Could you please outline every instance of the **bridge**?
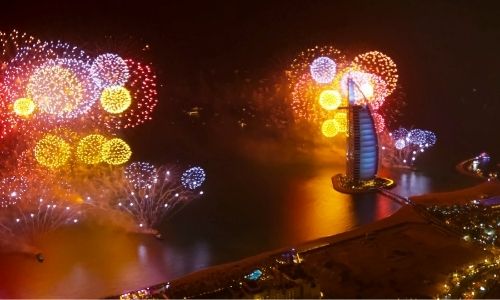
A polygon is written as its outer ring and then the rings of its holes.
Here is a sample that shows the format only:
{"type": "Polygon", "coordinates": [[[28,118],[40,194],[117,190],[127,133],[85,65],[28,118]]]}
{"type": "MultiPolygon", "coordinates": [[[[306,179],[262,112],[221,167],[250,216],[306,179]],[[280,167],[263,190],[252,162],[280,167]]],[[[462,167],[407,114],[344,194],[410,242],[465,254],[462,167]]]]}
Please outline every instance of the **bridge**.
{"type": "Polygon", "coordinates": [[[400,195],[385,189],[381,188],[375,189],[382,194],[395,201],[403,205],[411,205],[417,213],[418,213],[430,223],[437,226],[441,229],[449,233],[451,233],[457,236],[462,237],[463,233],[450,227],[441,220],[428,211],[425,206],[417,204],[408,197],[404,197],[400,195]]]}
{"type": "Polygon", "coordinates": [[[403,205],[411,205],[415,206],[416,204],[408,197],[404,197],[400,195],[383,188],[376,188],[377,191],[386,196],[399,203],[403,205]]]}

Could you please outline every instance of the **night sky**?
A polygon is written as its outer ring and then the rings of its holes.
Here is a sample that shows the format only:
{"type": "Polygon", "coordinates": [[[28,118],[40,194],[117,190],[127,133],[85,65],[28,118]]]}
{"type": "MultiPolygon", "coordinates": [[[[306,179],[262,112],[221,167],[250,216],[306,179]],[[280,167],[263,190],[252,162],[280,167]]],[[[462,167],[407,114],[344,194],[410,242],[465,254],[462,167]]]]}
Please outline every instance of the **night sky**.
{"type": "MultiPolygon", "coordinates": [[[[500,5],[495,1],[276,1],[271,3],[252,1],[175,1],[81,1],[12,3],[3,3],[0,30],[7,31],[15,28],[46,40],[59,39],[81,46],[92,53],[113,49],[124,55],[144,55],[155,64],[162,87],[160,94],[160,105],[154,116],[155,120],[129,134],[135,144],[145,146],[139,152],[157,159],[163,155],[172,155],[176,152],[167,149],[197,146],[195,142],[199,128],[182,126],[184,115],[176,104],[183,103],[188,107],[198,105],[201,76],[213,86],[223,86],[234,77],[234,70],[243,70],[248,77],[255,79],[281,72],[298,52],[314,45],[332,44],[353,56],[361,52],[377,49],[391,56],[398,65],[401,88],[408,102],[400,125],[435,130],[440,144],[449,146],[446,151],[460,150],[467,155],[486,150],[500,156],[500,141],[498,133],[498,118],[500,110],[500,17],[500,5]],[[152,49],[144,53],[140,50],[147,43],[152,49]],[[171,134],[171,138],[154,138],[160,134],[171,134]],[[175,137],[174,132],[182,132],[185,138],[175,137]]],[[[218,97],[207,95],[205,101],[218,101],[218,97]]]]}

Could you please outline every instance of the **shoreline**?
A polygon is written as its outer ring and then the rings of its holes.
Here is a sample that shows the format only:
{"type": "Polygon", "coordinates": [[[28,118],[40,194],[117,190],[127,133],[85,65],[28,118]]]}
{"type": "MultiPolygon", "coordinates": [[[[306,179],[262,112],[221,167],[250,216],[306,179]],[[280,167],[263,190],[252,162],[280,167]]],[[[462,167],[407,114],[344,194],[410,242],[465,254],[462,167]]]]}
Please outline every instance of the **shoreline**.
{"type": "Polygon", "coordinates": [[[459,234],[426,213],[425,207],[431,205],[463,204],[487,195],[491,196],[500,195],[500,182],[482,182],[476,186],[454,191],[428,194],[409,198],[417,205],[405,205],[392,215],[384,219],[338,234],[301,243],[293,248],[287,247],[267,252],[237,261],[207,268],[168,282],[159,284],[134,292],[122,294],[123,298],[142,295],[146,297],[192,298],[203,297],[215,298],[220,297],[230,298],[259,296],[268,297],[283,297],[292,295],[296,297],[361,297],[365,298],[380,297],[433,297],[441,293],[439,283],[446,281],[446,274],[467,263],[491,255],[491,251],[472,243],[464,242],[459,234]],[[254,289],[246,287],[251,283],[244,277],[256,270],[262,270],[268,278],[260,281],[260,286],[254,289]],[[420,272],[404,275],[408,281],[400,281],[396,271],[401,265],[412,266],[420,272]],[[294,257],[295,262],[282,263],[279,258],[288,253],[294,257]],[[294,278],[288,269],[298,270],[306,276],[294,278]],[[370,288],[370,282],[377,282],[378,288],[370,288]],[[373,255],[370,265],[365,259],[373,255]],[[333,268],[324,267],[332,264],[337,267],[333,268]],[[334,259],[337,255],[341,256],[338,261],[334,259]],[[394,237],[400,236],[405,238],[400,240],[394,237]],[[283,282],[287,283],[287,288],[282,286],[283,282]],[[337,279],[339,272],[344,275],[337,279]],[[355,276],[359,272],[364,276],[355,276]],[[339,282],[332,281],[332,276],[339,282]]]}

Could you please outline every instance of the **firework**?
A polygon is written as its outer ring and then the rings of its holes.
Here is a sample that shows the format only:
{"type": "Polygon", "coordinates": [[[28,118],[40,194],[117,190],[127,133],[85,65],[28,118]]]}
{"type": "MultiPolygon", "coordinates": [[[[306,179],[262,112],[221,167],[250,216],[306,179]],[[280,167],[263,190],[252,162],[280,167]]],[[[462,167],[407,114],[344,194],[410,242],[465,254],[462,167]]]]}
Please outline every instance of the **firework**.
{"type": "Polygon", "coordinates": [[[15,204],[2,209],[0,215],[0,234],[2,238],[15,239],[31,239],[37,235],[56,229],[66,224],[73,224],[79,222],[82,216],[81,205],[71,188],[64,180],[50,172],[45,172],[36,169],[31,171],[28,177],[17,177],[13,180],[10,178],[2,181],[10,183],[1,187],[0,193],[5,199],[5,196],[16,197],[15,204]]]}
{"type": "Polygon", "coordinates": [[[20,98],[15,101],[13,107],[14,112],[19,116],[23,117],[27,117],[31,115],[34,111],[36,107],[36,104],[29,98],[20,98]]]}
{"type": "Polygon", "coordinates": [[[380,133],[384,131],[385,127],[385,121],[383,117],[378,113],[374,112],[372,112],[372,115],[377,133],[380,133]]]}
{"type": "Polygon", "coordinates": [[[120,165],[126,162],[131,158],[132,152],[129,145],[123,140],[119,138],[113,138],[103,143],[101,150],[101,154],[103,161],[109,164],[114,165],[120,165]]]}
{"type": "Polygon", "coordinates": [[[319,97],[319,102],[322,108],[326,110],[334,110],[338,108],[341,105],[342,97],[338,91],[336,90],[326,90],[322,91],[319,97]]]}
{"type": "Polygon", "coordinates": [[[134,188],[139,189],[146,187],[151,188],[158,180],[158,172],[155,166],[149,163],[145,162],[133,162],[126,167],[124,173],[125,177],[128,181],[134,188]]]}
{"type": "Polygon", "coordinates": [[[94,130],[99,125],[94,122],[90,122],[84,118],[86,114],[94,104],[99,93],[97,86],[89,76],[89,64],[90,58],[82,51],[77,48],[61,42],[40,42],[19,49],[17,53],[7,65],[1,81],[5,91],[4,98],[9,116],[14,119],[16,134],[23,135],[25,139],[39,138],[41,134],[55,130],[62,125],[80,130],[94,130]]]}
{"type": "Polygon", "coordinates": [[[119,56],[115,54],[107,53],[97,56],[94,60],[90,69],[92,76],[97,84],[103,89],[107,87],[114,86],[123,86],[128,80],[130,76],[128,67],[126,62],[119,56]]]}
{"type": "Polygon", "coordinates": [[[381,134],[382,148],[384,152],[383,162],[391,166],[402,166],[404,167],[413,166],[418,156],[428,148],[435,144],[436,140],[436,136],[432,131],[417,129],[408,130],[404,128],[399,128],[386,135],[381,134]]]}
{"type": "Polygon", "coordinates": [[[406,137],[406,141],[410,143],[418,146],[422,146],[425,145],[426,141],[426,135],[424,130],[418,129],[414,129],[410,130],[406,137]]]}
{"type": "Polygon", "coordinates": [[[293,61],[289,69],[286,73],[291,87],[295,86],[296,83],[301,80],[303,75],[306,74],[311,81],[311,67],[313,62],[320,57],[324,57],[334,62],[335,66],[335,69],[343,68],[346,64],[345,56],[337,49],[331,46],[316,46],[316,47],[307,49],[307,50],[300,53],[293,61]]]}
{"type": "Polygon", "coordinates": [[[25,177],[13,175],[5,178],[1,179],[0,184],[1,184],[0,191],[0,208],[6,208],[17,203],[25,193],[27,188],[27,181],[25,177]]]}
{"type": "Polygon", "coordinates": [[[324,121],[321,127],[322,134],[326,137],[333,137],[337,135],[338,134],[338,130],[339,124],[338,125],[335,119],[330,119],[325,121],[324,121]]]}
{"type": "MultiPolygon", "coordinates": [[[[117,136],[108,140],[107,136],[116,136],[116,130],[136,126],[150,119],[158,100],[156,78],[150,65],[131,60],[126,60],[115,54],[106,53],[93,58],[77,47],[63,42],[46,42],[15,32],[8,35],[0,32],[0,138],[4,138],[0,151],[7,156],[1,162],[3,174],[10,174],[0,181],[0,205],[4,208],[0,212],[0,234],[9,233],[11,238],[22,232],[30,231],[34,233],[56,228],[64,224],[78,222],[83,209],[82,204],[103,208],[119,193],[125,177],[132,181],[132,174],[137,175],[140,169],[145,174],[147,168],[145,164],[129,165],[125,176],[121,165],[130,159],[132,152],[129,145],[117,136]],[[15,129],[15,134],[8,136],[15,129]],[[99,98],[100,105],[95,104],[99,98]]],[[[146,185],[126,183],[134,188],[142,189],[148,186],[153,194],[143,193],[146,198],[160,199],[167,196],[159,194],[161,189],[153,193],[157,185],[157,179],[151,179],[151,183],[146,185]]],[[[188,189],[184,189],[179,179],[177,184],[184,193],[192,193],[188,189]]],[[[183,194],[175,192],[173,198],[185,200],[183,194]]],[[[152,169],[150,175],[156,178],[157,169],[152,169]]]]}
{"type": "Polygon", "coordinates": [[[130,78],[124,87],[128,90],[131,97],[129,103],[129,98],[124,90],[120,90],[119,94],[120,98],[113,102],[118,104],[119,109],[113,114],[109,114],[103,115],[102,110],[96,111],[92,117],[96,122],[104,124],[110,130],[115,130],[125,128],[132,128],[152,119],[151,115],[158,102],[157,93],[156,77],[151,67],[135,61],[128,59],[126,61],[130,74],[130,78]],[[117,113],[120,109],[124,109],[121,113],[117,113]]]}
{"type": "Polygon", "coordinates": [[[405,139],[404,139],[400,138],[402,139],[397,139],[394,143],[394,145],[397,150],[401,150],[406,147],[406,143],[405,139]]]}
{"type": "Polygon", "coordinates": [[[52,197],[48,191],[37,188],[30,191],[30,195],[21,197],[19,202],[14,206],[7,210],[0,220],[0,233],[3,237],[10,236],[17,238],[21,237],[31,239],[35,236],[58,228],[66,224],[73,224],[78,223],[81,217],[82,213],[77,205],[68,201],[52,197]],[[35,192],[38,196],[34,196],[35,192]]]}
{"type": "Polygon", "coordinates": [[[16,30],[12,30],[10,33],[0,32],[0,73],[2,76],[0,76],[0,140],[6,136],[12,131],[16,124],[15,117],[9,113],[9,93],[10,87],[4,84],[3,80],[1,80],[4,70],[8,67],[8,62],[14,58],[19,50],[29,45],[39,44],[40,41],[25,33],[21,33],[16,30]]]}
{"type": "Polygon", "coordinates": [[[118,114],[124,112],[131,105],[132,99],[130,93],[126,88],[119,86],[111,86],[104,89],[101,95],[100,102],[103,109],[107,112],[113,114],[118,114]]]}
{"type": "Polygon", "coordinates": [[[322,56],[317,58],[311,63],[310,68],[310,72],[312,77],[317,83],[324,84],[332,82],[335,77],[336,71],[336,63],[330,57],[322,56]]]}
{"type": "Polygon", "coordinates": [[[349,65],[340,51],[332,47],[315,47],[300,54],[294,61],[286,73],[291,90],[291,106],[295,121],[304,121],[314,124],[321,122],[322,133],[326,136],[333,137],[339,133],[347,131],[347,119],[343,121],[344,114],[340,114],[336,117],[336,110],[340,107],[345,108],[351,105],[368,105],[374,114],[374,119],[377,131],[382,132],[386,126],[384,117],[387,113],[387,108],[382,112],[376,112],[384,103],[388,95],[392,92],[397,81],[397,71],[391,59],[378,52],[370,52],[358,56],[349,65]],[[348,79],[354,83],[354,89],[350,90],[348,86],[348,79]],[[353,103],[347,103],[349,98],[353,103]],[[335,128],[333,121],[337,122],[335,128]]]}
{"type": "Polygon", "coordinates": [[[73,118],[87,112],[97,99],[98,91],[97,87],[91,78],[88,69],[88,65],[81,61],[73,59],[60,59],[56,60],[49,60],[42,65],[35,69],[29,78],[26,89],[27,96],[33,100],[43,113],[63,118],[73,118]]]}
{"type": "Polygon", "coordinates": [[[435,144],[437,139],[435,134],[432,131],[424,130],[425,139],[425,143],[423,145],[426,147],[430,147],[434,145],[435,144]]]}
{"type": "Polygon", "coordinates": [[[345,112],[336,112],[333,119],[335,122],[336,128],[339,133],[346,133],[348,129],[347,113],[345,112]]]}
{"type": "Polygon", "coordinates": [[[150,65],[131,60],[126,60],[115,54],[106,53],[93,58],[77,47],[63,42],[41,41],[15,31],[10,34],[0,33],[0,138],[4,138],[0,146],[2,178],[0,184],[0,236],[10,242],[19,237],[32,236],[69,223],[77,223],[86,211],[96,212],[95,208],[104,209],[107,213],[119,200],[128,199],[132,202],[143,197],[141,212],[149,210],[150,218],[136,210],[137,220],[156,220],[144,224],[152,224],[160,221],[163,214],[151,209],[156,205],[165,205],[162,210],[173,211],[166,206],[178,207],[174,201],[185,201],[193,198],[194,192],[184,188],[179,180],[173,185],[175,193],[166,195],[166,188],[160,186],[157,180],[159,170],[149,168],[151,180],[146,179],[147,165],[139,163],[129,166],[125,175],[123,164],[130,159],[132,152],[129,145],[117,136],[117,130],[136,126],[150,119],[158,100],[156,78],[150,65]],[[139,182],[139,170],[142,170],[144,185],[139,182]],[[159,203],[148,202],[155,199],[159,203]]]}
{"type": "Polygon", "coordinates": [[[63,139],[57,136],[50,134],[46,135],[40,140],[37,143],[34,150],[34,154],[37,161],[40,165],[53,169],[58,168],[66,164],[69,159],[71,154],[70,145],[63,139]]]}
{"type": "Polygon", "coordinates": [[[388,134],[395,140],[397,140],[401,139],[405,140],[408,134],[408,130],[402,127],[399,128],[388,134]]]}
{"type": "Polygon", "coordinates": [[[101,150],[103,145],[107,140],[104,136],[97,134],[93,134],[86,136],[79,141],[76,152],[78,159],[82,162],[86,164],[97,164],[101,162],[103,158],[101,154],[101,150]]]}
{"type": "MultiPolygon", "coordinates": [[[[84,102],[91,101],[95,101],[98,95],[98,87],[90,76],[90,57],[81,50],[68,44],[59,42],[45,42],[28,46],[20,49],[16,55],[7,65],[4,73],[3,84],[6,91],[6,99],[12,102],[20,98],[27,96],[29,83],[36,95],[44,96],[56,96],[56,100],[60,101],[63,99],[77,101],[69,95],[65,97],[56,87],[60,87],[75,88],[74,84],[77,82],[82,86],[82,94],[90,96],[94,99],[78,99],[84,102]],[[55,84],[54,88],[42,86],[44,82],[55,84]],[[55,76],[55,78],[43,78],[44,74],[55,76]]],[[[72,114],[60,114],[64,117],[75,116],[72,114]]],[[[35,103],[38,101],[33,99],[35,103]]]]}
{"type": "MultiPolygon", "coordinates": [[[[346,65],[345,56],[338,50],[331,46],[325,47],[319,47],[317,46],[300,53],[298,57],[293,61],[289,69],[286,73],[290,88],[292,89],[291,96],[291,106],[295,121],[303,120],[314,123],[321,121],[328,117],[328,113],[321,105],[318,101],[323,90],[337,90],[332,82],[335,77],[336,71],[346,65]]],[[[325,97],[326,93],[323,97],[323,103],[326,107],[330,107],[336,100],[331,97],[325,97]]]]}
{"type": "Polygon", "coordinates": [[[0,32],[0,62],[7,62],[13,58],[17,54],[18,50],[29,45],[40,43],[40,41],[31,36],[26,33],[21,33],[16,30],[12,30],[10,33],[0,32]]]}
{"type": "Polygon", "coordinates": [[[387,89],[387,97],[396,89],[398,78],[397,69],[396,65],[392,59],[386,55],[378,51],[372,51],[356,56],[353,61],[353,66],[365,72],[374,74],[378,76],[386,83],[387,89]]]}
{"type": "MultiPolygon", "coordinates": [[[[195,192],[188,188],[184,187],[180,179],[176,170],[165,166],[155,168],[146,163],[139,163],[125,170],[123,189],[123,194],[117,199],[116,208],[127,213],[135,219],[139,227],[144,230],[152,229],[158,226],[160,222],[180,209],[185,205],[195,198],[203,194],[203,191],[195,192]]],[[[200,186],[203,181],[196,181],[196,187],[200,186]]]]}
{"type": "Polygon", "coordinates": [[[311,85],[311,81],[308,74],[304,74],[301,79],[297,82],[293,88],[291,95],[292,99],[291,104],[292,110],[296,121],[303,120],[314,123],[327,117],[327,112],[320,105],[317,100],[321,92],[321,88],[316,85],[311,85]]]}
{"type": "Polygon", "coordinates": [[[340,81],[340,87],[343,96],[347,98],[348,94],[348,89],[347,82],[350,77],[353,81],[355,86],[352,97],[354,104],[361,105],[369,104],[374,109],[378,109],[383,103],[387,95],[387,92],[385,82],[379,77],[373,74],[357,71],[350,71],[344,73],[340,81]]]}
{"type": "Polygon", "coordinates": [[[203,168],[199,167],[192,167],[184,172],[182,175],[181,180],[182,185],[186,188],[192,190],[194,190],[201,186],[205,180],[205,176],[206,176],[204,171],[203,168]]]}

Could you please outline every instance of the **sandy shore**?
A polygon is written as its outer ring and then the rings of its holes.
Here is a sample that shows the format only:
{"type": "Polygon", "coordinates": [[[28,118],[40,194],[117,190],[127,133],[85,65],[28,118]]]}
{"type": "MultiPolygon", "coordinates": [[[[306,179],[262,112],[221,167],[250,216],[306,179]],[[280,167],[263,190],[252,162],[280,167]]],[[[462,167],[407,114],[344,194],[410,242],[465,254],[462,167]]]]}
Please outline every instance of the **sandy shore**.
{"type": "MultiPolygon", "coordinates": [[[[442,285],[449,273],[466,264],[490,255],[489,251],[476,244],[463,241],[462,237],[426,215],[424,210],[409,205],[401,208],[397,213],[383,220],[340,234],[304,243],[295,247],[303,259],[300,268],[319,285],[325,298],[375,298],[434,297],[442,293],[442,285]]],[[[171,282],[167,295],[176,298],[188,297],[223,288],[241,280],[244,275],[257,268],[270,267],[274,263],[272,258],[291,249],[287,248],[262,254],[239,261],[202,270],[171,282]]],[[[430,194],[411,198],[418,204],[428,205],[435,204],[439,205],[462,204],[486,195],[500,195],[500,182],[486,182],[473,187],[451,192],[430,194]]]]}
{"type": "Polygon", "coordinates": [[[500,181],[495,181],[487,182],[487,181],[478,185],[468,188],[460,190],[448,192],[438,193],[432,193],[424,195],[412,197],[411,199],[417,203],[425,205],[443,205],[464,204],[469,202],[473,200],[491,197],[491,196],[500,195],[500,181]]]}

